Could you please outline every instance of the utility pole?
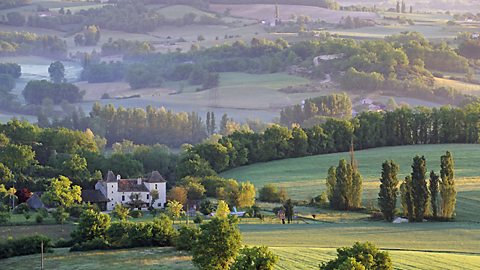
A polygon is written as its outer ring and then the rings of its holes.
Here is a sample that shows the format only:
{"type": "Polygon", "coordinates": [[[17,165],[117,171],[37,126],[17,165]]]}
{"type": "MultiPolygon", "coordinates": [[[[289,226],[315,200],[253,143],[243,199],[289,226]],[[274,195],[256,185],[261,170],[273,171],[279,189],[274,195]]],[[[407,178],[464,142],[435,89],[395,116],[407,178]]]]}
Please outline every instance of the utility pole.
{"type": "Polygon", "coordinates": [[[44,270],[44,245],[42,240],[41,243],[41,268],[39,269],[44,270]]]}

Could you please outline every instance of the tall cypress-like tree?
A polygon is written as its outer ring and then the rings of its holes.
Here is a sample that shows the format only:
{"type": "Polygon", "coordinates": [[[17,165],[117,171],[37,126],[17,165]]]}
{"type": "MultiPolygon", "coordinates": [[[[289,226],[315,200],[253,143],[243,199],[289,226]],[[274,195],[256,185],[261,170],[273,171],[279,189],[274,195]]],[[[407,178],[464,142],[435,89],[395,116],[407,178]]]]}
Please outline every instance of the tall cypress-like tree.
{"type": "Polygon", "coordinates": [[[209,135],[213,134],[211,132],[210,122],[211,114],[210,112],[207,112],[206,119],[206,124],[207,134],[209,135]]]}
{"type": "Polygon", "coordinates": [[[401,11],[402,13],[406,13],[406,5],[404,1],[402,1],[401,11]]]}
{"type": "Polygon", "coordinates": [[[335,201],[338,202],[335,208],[342,210],[347,210],[351,208],[352,200],[352,181],[353,183],[352,174],[352,170],[351,165],[347,163],[346,159],[341,159],[336,171],[336,184],[334,190],[335,201]]]}
{"type": "Polygon", "coordinates": [[[356,159],[355,161],[354,152],[354,146],[353,141],[352,139],[350,150],[350,164],[352,172],[352,177],[351,206],[353,208],[357,208],[357,209],[361,207],[363,184],[363,180],[358,170],[358,165],[356,159]]]}
{"type": "Polygon", "coordinates": [[[411,178],[412,176],[412,195],[414,207],[414,220],[417,222],[422,222],[424,217],[425,211],[427,206],[428,196],[429,196],[426,179],[426,161],[424,156],[416,156],[413,160],[411,178]]]}
{"type": "Polygon", "coordinates": [[[328,171],[328,175],[326,179],[327,193],[327,195],[330,205],[331,208],[335,208],[338,202],[335,201],[335,195],[336,175],[336,168],[335,166],[331,166],[328,171]]]}
{"type": "Polygon", "coordinates": [[[226,134],[227,132],[227,126],[229,119],[228,120],[228,116],[225,112],[222,117],[220,123],[220,134],[224,135],[228,135],[226,134]]]}
{"type": "Polygon", "coordinates": [[[400,13],[400,3],[401,2],[397,1],[396,8],[396,12],[399,13],[400,13]]]}
{"type": "Polygon", "coordinates": [[[362,204],[363,179],[361,175],[358,170],[359,169],[354,168],[353,170],[352,168],[352,208],[358,209],[361,208],[362,204]]]}
{"type": "Polygon", "coordinates": [[[413,216],[414,210],[414,204],[412,194],[412,180],[411,176],[406,176],[408,177],[405,177],[404,181],[401,186],[402,204],[402,205],[404,209],[404,214],[406,214],[410,223],[414,221],[414,214],[413,216]]]}
{"type": "Polygon", "coordinates": [[[440,190],[442,201],[441,206],[442,213],[442,217],[449,219],[453,217],[455,209],[456,201],[456,190],[454,178],[454,161],[451,153],[447,151],[445,155],[441,156],[441,168],[440,173],[441,177],[440,190]]]}
{"type": "Polygon", "coordinates": [[[432,211],[433,217],[436,218],[438,217],[438,213],[439,207],[438,203],[439,183],[439,176],[432,170],[430,174],[430,180],[429,184],[430,196],[432,211]]]}
{"type": "Polygon", "coordinates": [[[384,216],[387,221],[393,221],[396,205],[398,190],[398,186],[399,182],[397,176],[399,170],[399,166],[392,160],[386,161],[382,164],[382,174],[380,180],[381,182],[379,196],[378,200],[378,204],[384,216]]]}
{"type": "Polygon", "coordinates": [[[216,128],[216,123],[215,116],[214,112],[211,112],[210,127],[212,136],[215,132],[216,128]]]}

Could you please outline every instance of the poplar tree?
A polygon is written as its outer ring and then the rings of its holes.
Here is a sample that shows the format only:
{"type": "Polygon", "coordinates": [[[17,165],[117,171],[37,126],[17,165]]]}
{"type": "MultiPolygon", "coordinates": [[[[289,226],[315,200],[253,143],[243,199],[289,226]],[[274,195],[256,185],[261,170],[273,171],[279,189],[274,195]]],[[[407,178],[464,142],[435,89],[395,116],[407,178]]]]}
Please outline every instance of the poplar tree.
{"type": "Polygon", "coordinates": [[[216,128],[216,123],[215,116],[214,112],[211,112],[210,127],[212,136],[215,132],[216,128]]]}
{"type": "Polygon", "coordinates": [[[362,176],[356,168],[353,168],[352,171],[352,207],[358,210],[361,206],[362,198],[362,193],[363,187],[362,189],[363,180],[362,176]]]}
{"type": "Polygon", "coordinates": [[[433,217],[436,218],[438,217],[438,208],[439,210],[438,202],[439,182],[439,176],[432,170],[430,174],[430,180],[429,184],[430,196],[432,211],[433,217]]]}
{"type": "Polygon", "coordinates": [[[378,204],[384,216],[387,221],[393,221],[396,205],[398,190],[398,186],[399,182],[397,176],[399,170],[399,166],[392,160],[386,161],[382,164],[382,171],[380,181],[381,182],[379,196],[378,200],[378,204]]]}
{"type": "Polygon", "coordinates": [[[206,119],[206,124],[207,134],[209,135],[213,134],[211,132],[210,122],[211,114],[210,112],[207,112],[206,119]]]}
{"type": "Polygon", "coordinates": [[[335,208],[335,206],[337,202],[335,202],[335,198],[334,193],[335,195],[336,176],[336,167],[332,166],[331,166],[328,171],[328,175],[326,179],[327,193],[327,195],[330,205],[331,208],[335,208]]]}
{"type": "Polygon", "coordinates": [[[426,179],[426,161],[424,156],[416,156],[413,160],[411,177],[412,181],[411,189],[414,208],[413,207],[414,217],[415,222],[422,222],[424,217],[428,199],[428,191],[426,179]]]}
{"type": "Polygon", "coordinates": [[[352,174],[352,181],[351,202],[351,207],[357,209],[361,207],[362,193],[362,188],[363,180],[358,170],[357,162],[354,157],[354,146],[353,141],[352,139],[350,150],[350,163],[352,174]]]}
{"type": "Polygon", "coordinates": [[[345,159],[341,159],[336,171],[336,184],[334,190],[335,201],[337,202],[336,208],[340,210],[347,210],[351,208],[352,198],[352,181],[353,183],[352,174],[352,170],[351,165],[347,163],[345,159]]]}
{"type": "Polygon", "coordinates": [[[451,154],[448,150],[445,155],[441,156],[441,165],[440,176],[441,174],[440,190],[442,201],[441,205],[442,217],[449,219],[452,218],[455,210],[456,200],[456,190],[454,178],[454,161],[451,154]]]}
{"type": "Polygon", "coordinates": [[[404,214],[406,214],[410,223],[414,221],[414,214],[413,216],[414,210],[414,204],[412,194],[412,180],[411,176],[406,176],[408,177],[405,177],[404,181],[401,186],[402,200],[402,205],[404,209],[404,214]]]}

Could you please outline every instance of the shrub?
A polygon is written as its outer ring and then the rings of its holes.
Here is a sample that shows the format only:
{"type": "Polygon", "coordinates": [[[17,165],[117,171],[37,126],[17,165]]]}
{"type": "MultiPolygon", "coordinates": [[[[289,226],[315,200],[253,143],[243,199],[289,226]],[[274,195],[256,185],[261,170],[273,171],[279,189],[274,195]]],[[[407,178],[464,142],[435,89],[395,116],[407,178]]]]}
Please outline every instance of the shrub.
{"type": "Polygon", "coordinates": [[[53,216],[57,224],[62,224],[68,219],[69,215],[69,213],[65,211],[63,207],[59,207],[54,211],[52,212],[52,216],[53,216]]]}
{"type": "Polygon", "coordinates": [[[160,217],[151,222],[113,222],[106,232],[105,236],[111,247],[122,248],[146,246],[168,246],[172,244],[172,239],[176,236],[176,232],[173,227],[173,223],[169,218],[162,214],[160,217]]]}
{"type": "Polygon", "coordinates": [[[133,223],[129,222],[115,222],[111,224],[111,226],[107,229],[106,233],[106,237],[111,245],[117,248],[126,247],[130,246],[130,241],[128,233],[130,230],[129,226],[130,227],[133,223]]]}
{"type": "Polygon", "coordinates": [[[91,209],[84,211],[80,218],[79,223],[76,229],[72,234],[72,238],[79,242],[85,241],[92,240],[96,238],[104,238],[107,230],[110,225],[110,217],[108,214],[98,213],[91,209]]]}
{"type": "Polygon", "coordinates": [[[278,261],[278,256],[274,255],[267,247],[264,246],[260,247],[253,247],[249,248],[249,247],[242,248],[236,258],[235,262],[230,269],[233,270],[254,270],[258,269],[267,270],[273,270],[275,265],[278,261]]]}
{"type": "Polygon", "coordinates": [[[44,218],[41,214],[37,214],[35,218],[36,223],[39,224],[43,223],[44,218]]]}
{"type": "Polygon", "coordinates": [[[170,246],[172,243],[173,238],[176,234],[176,232],[173,226],[173,222],[169,217],[164,214],[161,214],[158,218],[154,219],[152,226],[152,231],[153,237],[152,237],[154,245],[159,246],[170,246]]]}
{"type": "Polygon", "coordinates": [[[213,201],[207,200],[203,200],[200,205],[200,209],[199,209],[202,214],[207,215],[208,215],[215,211],[215,205],[211,202],[213,201]]]}
{"type": "Polygon", "coordinates": [[[27,213],[30,209],[26,203],[23,203],[19,204],[16,208],[15,206],[14,213],[19,214],[23,214],[27,213]]]}
{"type": "Polygon", "coordinates": [[[0,224],[5,224],[10,220],[11,216],[9,212],[4,211],[0,211],[0,224]]]}
{"type": "Polygon", "coordinates": [[[79,218],[84,211],[88,209],[91,209],[95,211],[96,212],[100,212],[100,210],[96,204],[93,204],[93,205],[82,203],[84,204],[76,204],[68,208],[68,213],[69,213],[71,217],[78,218],[79,218]]]}
{"type": "Polygon", "coordinates": [[[130,216],[133,218],[140,218],[144,215],[143,214],[142,212],[138,210],[135,210],[130,212],[130,216]]]}
{"type": "Polygon", "coordinates": [[[266,185],[260,189],[259,194],[259,200],[261,201],[274,203],[275,202],[284,202],[288,196],[285,190],[286,189],[279,189],[275,186],[271,184],[266,185]]]}
{"type": "Polygon", "coordinates": [[[40,253],[41,249],[41,244],[43,241],[44,251],[46,252],[50,252],[52,246],[51,241],[48,237],[41,235],[37,235],[35,236],[30,236],[21,238],[13,239],[9,239],[5,241],[0,241],[0,259],[7,258],[15,256],[20,256],[32,254],[40,253]]]}
{"type": "Polygon", "coordinates": [[[195,224],[202,224],[203,222],[203,217],[201,215],[197,215],[194,219],[195,220],[193,220],[195,224]]]}
{"type": "Polygon", "coordinates": [[[134,247],[151,246],[152,244],[152,238],[153,236],[151,223],[149,222],[139,222],[137,223],[132,223],[128,228],[128,235],[130,242],[130,247],[134,247]]]}
{"type": "Polygon", "coordinates": [[[183,250],[188,251],[192,250],[193,247],[198,238],[198,236],[200,233],[200,229],[194,226],[183,226],[178,229],[178,234],[174,239],[174,244],[177,250],[183,250]]]}
{"type": "Polygon", "coordinates": [[[37,212],[37,213],[43,217],[43,218],[47,218],[49,214],[47,210],[44,208],[40,208],[42,209],[38,209],[37,212]]]}
{"type": "Polygon", "coordinates": [[[54,244],[55,248],[61,248],[72,247],[74,244],[72,239],[70,240],[66,240],[63,238],[61,238],[54,244]]]}
{"type": "Polygon", "coordinates": [[[341,248],[337,249],[337,258],[319,266],[321,270],[348,269],[385,269],[383,270],[393,269],[392,263],[388,252],[382,252],[377,249],[374,245],[368,242],[362,243],[356,242],[353,247],[349,248],[341,248]]]}
{"type": "Polygon", "coordinates": [[[116,204],[112,212],[112,215],[116,218],[123,221],[126,221],[129,216],[130,211],[129,208],[127,208],[120,204],[116,204]]]}
{"type": "Polygon", "coordinates": [[[108,249],[111,247],[109,243],[105,240],[101,238],[94,238],[96,239],[89,240],[85,242],[81,243],[77,243],[70,248],[70,251],[80,251],[99,250],[103,250],[108,249]]]}
{"type": "Polygon", "coordinates": [[[24,216],[26,220],[29,220],[31,216],[32,215],[28,212],[24,213],[24,216]]]}

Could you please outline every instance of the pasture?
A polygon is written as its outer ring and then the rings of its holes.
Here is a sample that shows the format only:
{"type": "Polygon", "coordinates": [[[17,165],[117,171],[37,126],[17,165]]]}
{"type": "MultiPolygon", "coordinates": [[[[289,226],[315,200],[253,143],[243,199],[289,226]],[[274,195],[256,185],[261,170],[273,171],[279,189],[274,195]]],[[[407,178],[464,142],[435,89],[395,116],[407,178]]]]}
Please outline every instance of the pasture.
{"type": "MultiPolygon", "coordinates": [[[[171,248],[142,248],[126,250],[101,251],[79,252],[70,253],[68,249],[55,249],[54,253],[47,253],[45,256],[45,269],[71,270],[69,269],[86,270],[124,270],[137,268],[142,269],[174,270],[195,269],[191,262],[191,256],[184,252],[178,252],[171,248]]],[[[26,256],[9,258],[1,261],[3,270],[40,269],[40,254],[26,256]],[[24,263],[26,261],[30,262],[28,264],[24,263]]]]}
{"type": "Polygon", "coordinates": [[[451,87],[462,92],[463,93],[477,96],[480,95],[480,85],[476,84],[468,83],[455,80],[439,78],[435,78],[435,82],[437,86],[444,87],[451,87]]]}
{"type": "MultiPolygon", "coordinates": [[[[411,170],[412,158],[416,155],[425,155],[427,162],[427,171],[435,170],[438,174],[440,168],[440,156],[448,150],[452,152],[455,162],[455,172],[458,193],[457,202],[457,219],[465,221],[473,220],[480,223],[480,213],[471,207],[480,206],[480,174],[478,170],[478,162],[480,158],[480,145],[454,144],[440,145],[424,145],[389,147],[371,149],[354,152],[358,163],[359,170],[364,179],[363,205],[368,206],[376,206],[380,175],[382,162],[391,159],[395,160],[400,166],[399,179],[403,179],[411,170]]],[[[281,160],[241,167],[222,173],[221,176],[246,181],[250,181],[258,188],[270,183],[286,188],[291,198],[299,200],[307,200],[320,194],[325,190],[325,180],[329,166],[338,166],[338,160],[343,158],[348,159],[350,153],[336,153],[331,154],[292,159],[281,160]]]]}
{"type": "Polygon", "coordinates": [[[238,121],[243,121],[247,119],[261,119],[265,121],[270,121],[279,115],[280,107],[299,103],[306,98],[322,95],[322,93],[318,92],[288,94],[277,90],[289,86],[300,86],[311,82],[307,79],[282,73],[268,74],[258,74],[236,73],[220,73],[220,84],[218,88],[197,92],[196,89],[200,86],[189,86],[187,81],[179,82],[166,82],[162,88],[152,88],[137,90],[131,90],[128,84],[122,82],[93,84],[77,83],[81,90],[86,90],[85,101],[81,104],[85,111],[90,111],[93,102],[98,100],[102,103],[111,103],[117,106],[145,108],[148,104],[159,107],[163,106],[176,112],[187,111],[196,111],[202,116],[208,111],[213,111],[220,117],[224,112],[238,121]],[[126,97],[139,94],[141,98],[99,100],[104,93],[109,93],[112,98],[126,97]]]}

